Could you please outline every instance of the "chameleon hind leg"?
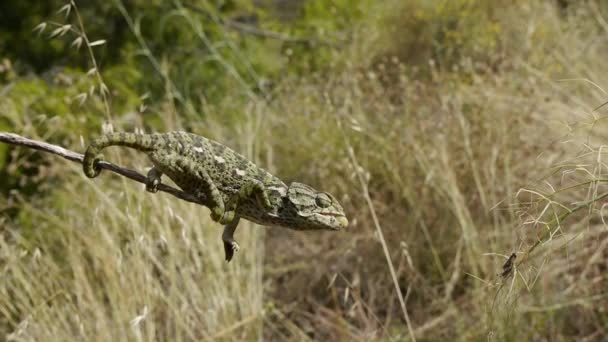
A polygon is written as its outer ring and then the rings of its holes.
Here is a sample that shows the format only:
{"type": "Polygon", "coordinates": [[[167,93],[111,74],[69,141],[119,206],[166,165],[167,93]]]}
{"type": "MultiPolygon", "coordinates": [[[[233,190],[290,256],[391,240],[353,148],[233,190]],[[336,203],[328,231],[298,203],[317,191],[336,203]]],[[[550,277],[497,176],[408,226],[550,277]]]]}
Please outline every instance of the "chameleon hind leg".
{"type": "Polygon", "coordinates": [[[238,225],[240,218],[236,217],[234,220],[224,227],[224,230],[222,236],[222,240],[224,245],[225,255],[225,261],[230,262],[236,252],[238,252],[240,248],[238,243],[234,238],[234,233],[238,225]]]}
{"type": "Polygon", "coordinates": [[[158,186],[161,182],[161,178],[163,173],[158,168],[154,167],[152,167],[148,172],[147,174],[146,181],[145,185],[148,192],[156,193],[158,190],[158,186]]]}

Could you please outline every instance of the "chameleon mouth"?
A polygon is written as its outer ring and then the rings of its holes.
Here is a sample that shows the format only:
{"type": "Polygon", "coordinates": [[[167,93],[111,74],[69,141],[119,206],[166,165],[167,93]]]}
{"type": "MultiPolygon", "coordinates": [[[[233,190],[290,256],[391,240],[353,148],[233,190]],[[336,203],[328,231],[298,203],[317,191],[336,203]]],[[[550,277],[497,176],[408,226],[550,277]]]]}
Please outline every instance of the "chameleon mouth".
{"type": "Polygon", "coordinates": [[[334,230],[338,230],[343,229],[348,227],[349,222],[346,216],[341,215],[338,215],[334,216],[335,219],[338,224],[338,227],[334,230]]]}
{"type": "Polygon", "coordinates": [[[340,228],[344,228],[348,227],[348,218],[347,220],[346,216],[337,216],[336,219],[340,225],[340,228]]]}

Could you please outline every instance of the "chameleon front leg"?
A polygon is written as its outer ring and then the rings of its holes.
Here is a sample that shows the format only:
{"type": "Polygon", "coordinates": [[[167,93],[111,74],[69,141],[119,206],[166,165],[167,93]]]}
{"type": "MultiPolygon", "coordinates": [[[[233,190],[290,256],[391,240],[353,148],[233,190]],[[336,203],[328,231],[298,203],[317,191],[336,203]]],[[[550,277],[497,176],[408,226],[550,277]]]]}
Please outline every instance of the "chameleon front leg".
{"type": "Polygon", "coordinates": [[[236,217],[234,220],[225,226],[222,236],[222,240],[224,245],[225,255],[225,261],[230,262],[236,252],[238,252],[240,248],[237,242],[234,238],[234,233],[238,225],[240,218],[236,217]]]}
{"type": "Polygon", "coordinates": [[[235,209],[238,207],[239,203],[245,200],[250,199],[254,199],[261,208],[268,209],[272,209],[272,204],[269,197],[264,185],[260,180],[252,179],[247,183],[242,186],[237,194],[232,198],[226,208],[235,209]]]}
{"type": "MultiPolygon", "coordinates": [[[[241,187],[238,194],[233,197],[230,202],[226,206],[227,213],[233,213],[236,211],[239,204],[243,200],[252,198],[262,207],[268,209],[272,207],[268,194],[263,184],[257,180],[253,180],[241,187]]],[[[240,248],[237,242],[234,238],[234,234],[240,219],[237,215],[232,221],[225,226],[222,236],[222,240],[224,244],[225,256],[225,261],[230,262],[234,255],[240,248]]]]}
{"type": "Polygon", "coordinates": [[[237,194],[233,195],[225,205],[224,208],[224,213],[220,221],[216,221],[224,224],[228,224],[234,220],[238,219],[236,212],[240,203],[248,199],[254,199],[260,207],[266,209],[272,209],[272,204],[263,183],[254,179],[242,186],[237,194]]]}
{"type": "MultiPolygon", "coordinates": [[[[233,236],[240,219],[236,214],[235,205],[225,205],[223,198],[219,190],[205,169],[198,164],[183,158],[176,158],[175,164],[183,173],[198,180],[199,185],[199,189],[196,188],[197,196],[205,198],[208,202],[208,206],[211,210],[211,218],[215,221],[225,225],[224,231],[222,235],[222,239],[224,244],[225,254],[225,259],[229,262],[233,257],[235,252],[239,251],[239,246],[233,236]]],[[[149,173],[153,177],[160,172],[153,169],[149,173]]]]}

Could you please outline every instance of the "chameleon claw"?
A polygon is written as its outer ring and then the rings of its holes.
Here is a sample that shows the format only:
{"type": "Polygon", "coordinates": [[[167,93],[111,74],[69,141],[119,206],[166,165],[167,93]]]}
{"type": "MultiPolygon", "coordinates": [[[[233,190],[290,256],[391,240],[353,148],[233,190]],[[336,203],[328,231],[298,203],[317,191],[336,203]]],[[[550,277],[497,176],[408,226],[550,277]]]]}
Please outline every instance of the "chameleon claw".
{"type": "Polygon", "coordinates": [[[153,193],[156,193],[158,190],[158,185],[160,184],[160,180],[158,179],[154,179],[150,180],[147,180],[145,185],[146,189],[146,191],[153,193]]]}
{"type": "Polygon", "coordinates": [[[158,186],[161,182],[161,178],[162,174],[157,168],[153,167],[148,171],[145,184],[146,190],[147,191],[152,193],[156,193],[158,190],[158,186]]]}
{"type": "Polygon", "coordinates": [[[236,217],[232,222],[225,226],[222,235],[222,240],[224,244],[225,256],[225,261],[230,262],[236,252],[238,252],[240,248],[239,245],[234,238],[234,234],[239,222],[239,217],[236,217]]]}
{"type": "Polygon", "coordinates": [[[228,240],[224,240],[225,260],[228,262],[230,262],[236,252],[238,252],[240,248],[239,244],[233,239],[226,239],[228,240]]]}

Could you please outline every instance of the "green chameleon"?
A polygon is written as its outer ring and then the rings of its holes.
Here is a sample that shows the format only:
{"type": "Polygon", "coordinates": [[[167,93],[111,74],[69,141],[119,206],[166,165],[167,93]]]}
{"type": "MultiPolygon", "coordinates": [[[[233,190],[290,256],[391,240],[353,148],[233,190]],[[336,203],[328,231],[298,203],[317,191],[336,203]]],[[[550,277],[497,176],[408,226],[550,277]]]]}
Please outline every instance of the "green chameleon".
{"type": "Polygon", "coordinates": [[[334,197],[328,193],[318,191],[305,184],[294,182],[288,186],[281,180],[226,146],[197,135],[185,132],[173,132],[153,134],[143,134],[119,132],[103,135],[92,141],[84,154],[83,169],[87,177],[92,178],[98,176],[101,170],[96,163],[104,157],[99,153],[106,147],[116,145],[130,147],[146,153],[154,165],[147,174],[146,190],[155,193],[164,173],[185,192],[195,196],[211,210],[211,219],[225,226],[222,236],[227,261],[231,260],[235,252],[239,251],[239,246],[233,236],[241,217],[262,225],[275,225],[297,230],[339,230],[348,226],[348,221],[342,207],[334,197]]]}

